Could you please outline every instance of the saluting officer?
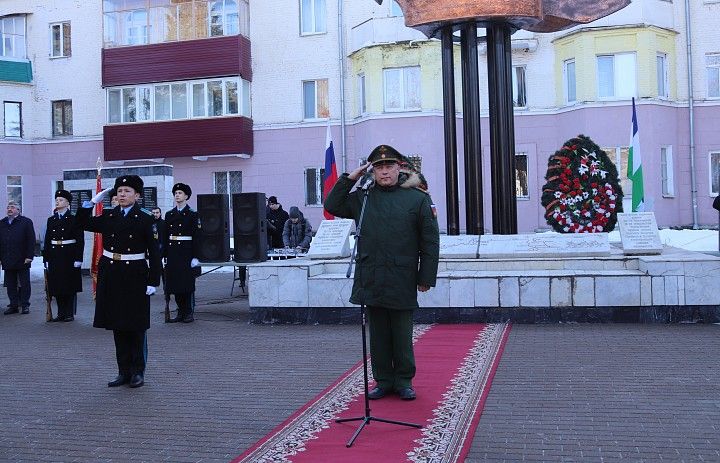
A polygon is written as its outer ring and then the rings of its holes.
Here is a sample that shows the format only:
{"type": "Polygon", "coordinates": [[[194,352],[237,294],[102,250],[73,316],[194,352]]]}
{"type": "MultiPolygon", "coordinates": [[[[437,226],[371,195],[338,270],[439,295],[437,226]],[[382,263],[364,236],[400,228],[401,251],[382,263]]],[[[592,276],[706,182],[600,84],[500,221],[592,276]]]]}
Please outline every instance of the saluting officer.
{"type": "Polygon", "coordinates": [[[84,234],[75,217],[69,209],[73,194],[65,190],[58,190],[55,194],[55,213],[47,219],[47,223],[43,249],[43,261],[48,271],[48,291],[50,296],[54,296],[57,302],[58,310],[57,316],[49,321],[58,322],[69,322],[74,320],[74,310],[76,303],[77,293],[82,291],[81,267],[83,258],[84,244],[84,234]]]}
{"type": "Polygon", "coordinates": [[[193,310],[193,294],[195,290],[195,279],[198,275],[200,269],[198,256],[198,242],[196,235],[200,226],[197,212],[191,209],[187,204],[187,200],[191,197],[192,191],[189,185],[182,183],[178,183],[173,186],[173,193],[176,206],[165,214],[165,218],[166,234],[165,232],[164,255],[167,260],[165,270],[165,294],[174,294],[178,308],[176,317],[168,320],[169,324],[178,322],[189,323],[194,321],[193,310]]]}
{"type": "Polygon", "coordinates": [[[113,330],[118,368],[118,376],[107,384],[110,388],[129,383],[131,388],[143,386],[147,351],[146,332],[150,324],[150,296],[154,294],[159,283],[162,263],[151,215],[140,208],[137,202],[143,189],[143,181],[137,174],[117,177],[115,184],[119,206],[104,210],[101,216],[91,217],[93,205],[103,201],[111,189],[104,190],[93,198],[91,202],[85,202],[77,215],[78,221],[85,230],[103,234],[103,252],[99,262],[98,279],[96,290],[96,308],[93,326],[113,330]]]}

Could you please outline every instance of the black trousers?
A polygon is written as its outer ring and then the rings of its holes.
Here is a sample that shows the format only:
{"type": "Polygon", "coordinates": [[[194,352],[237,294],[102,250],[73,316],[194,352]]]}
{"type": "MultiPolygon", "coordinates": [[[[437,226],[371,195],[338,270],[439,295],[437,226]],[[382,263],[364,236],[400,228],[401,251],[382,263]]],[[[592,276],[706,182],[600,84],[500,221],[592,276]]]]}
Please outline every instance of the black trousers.
{"type": "Polygon", "coordinates": [[[175,294],[175,300],[178,307],[178,315],[183,316],[191,314],[193,311],[193,298],[194,292],[189,292],[191,293],[175,294]]]}
{"type": "Polygon", "coordinates": [[[124,375],[144,374],[146,364],[147,352],[146,331],[125,331],[113,330],[116,352],[116,356],[119,374],[124,375]]]}
{"type": "Polygon", "coordinates": [[[4,270],[4,282],[11,307],[29,307],[30,305],[29,299],[31,294],[30,279],[30,271],[28,267],[24,269],[8,269],[4,270]]]}
{"type": "Polygon", "coordinates": [[[57,316],[60,318],[74,316],[77,294],[73,294],[71,295],[58,295],[54,296],[57,302],[58,310],[57,316]]]}

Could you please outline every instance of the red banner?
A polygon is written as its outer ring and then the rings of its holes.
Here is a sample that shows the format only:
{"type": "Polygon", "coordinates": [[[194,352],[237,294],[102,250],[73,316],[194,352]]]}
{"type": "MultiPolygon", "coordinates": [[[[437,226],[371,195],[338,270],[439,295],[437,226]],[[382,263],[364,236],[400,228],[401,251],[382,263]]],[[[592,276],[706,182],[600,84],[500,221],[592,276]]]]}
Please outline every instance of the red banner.
{"type": "MultiPolygon", "coordinates": [[[[93,298],[95,298],[98,272],[99,261],[102,254],[103,247],[102,242],[102,236],[99,232],[94,234],[92,257],[90,270],[93,284],[93,298]]],[[[98,173],[96,183],[96,194],[102,192],[101,177],[99,171],[98,173]]],[[[103,209],[103,205],[100,201],[95,207],[94,215],[98,216],[102,215],[103,209]]]]}

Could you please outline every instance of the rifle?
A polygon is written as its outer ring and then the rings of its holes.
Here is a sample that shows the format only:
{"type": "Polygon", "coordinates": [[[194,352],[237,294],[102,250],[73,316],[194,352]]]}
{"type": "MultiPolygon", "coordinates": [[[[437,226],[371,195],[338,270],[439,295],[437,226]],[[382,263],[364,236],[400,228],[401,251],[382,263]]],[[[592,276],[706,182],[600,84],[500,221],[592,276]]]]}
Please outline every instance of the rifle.
{"type": "Polygon", "coordinates": [[[167,268],[163,267],[163,286],[165,301],[164,315],[164,319],[165,323],[169,323],[170,319],[170,295],[167,291],[165,286],[166,276],[166,269],[167,268]]]}
{"type": "Polygon", "coordinates": [[[44,287],[46,298],[46,322],[51,322],[53,317],[52,314],[52,297],[49,292],[48,281],[48,270],[44,268],[44,287]]]}

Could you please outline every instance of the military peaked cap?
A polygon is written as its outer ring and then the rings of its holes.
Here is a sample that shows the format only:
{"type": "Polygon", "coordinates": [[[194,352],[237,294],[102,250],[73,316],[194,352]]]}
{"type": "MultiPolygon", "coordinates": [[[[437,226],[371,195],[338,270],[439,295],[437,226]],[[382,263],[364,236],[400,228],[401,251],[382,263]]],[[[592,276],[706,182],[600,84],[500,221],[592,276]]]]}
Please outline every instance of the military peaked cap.
{"type": "Polygon", "coordinates": [[[379,145],[371,152],[367,160],[373,164],[373,165],[385,163],[397,163],[401,161],[403,157],[399,152],[392,147],[388,145],[379,145]]]}
{"type": "Polygon", "coordinates": [[[135,193],[142,194],[143,192],[144,183],[142,178],[136,175],[124,175],[116,178],[114,189],[117,191],[118,188],[122,186],[126,186],[134,189],[135,193]]]}
{"type": "Polygon", "coordinates": [[[55,198],[61,197],[66,199],[68,202],[72,202],[73,197],[71,193],[65,190],[61,189],[55,192],[55,198]]]}
{"type": "Polygon", "coordinates": [[[179,190],[183,192],[187,195],[188,199],[191,197],[192,193],[191,187],[189,185],[182,183],[177,183],[173,186],[172,190],[173,194],[177,191],[179,190]]]}

